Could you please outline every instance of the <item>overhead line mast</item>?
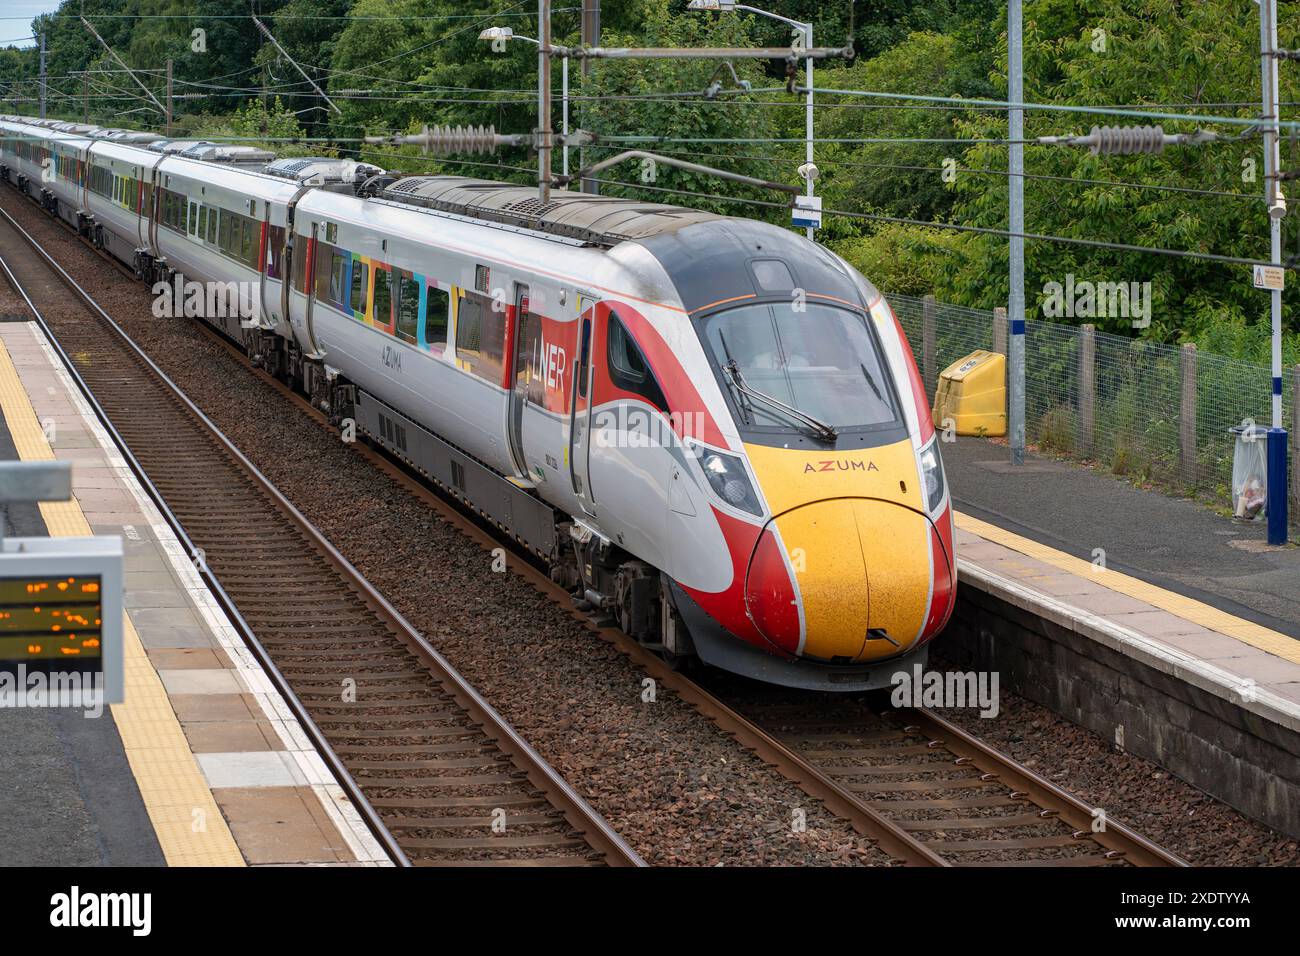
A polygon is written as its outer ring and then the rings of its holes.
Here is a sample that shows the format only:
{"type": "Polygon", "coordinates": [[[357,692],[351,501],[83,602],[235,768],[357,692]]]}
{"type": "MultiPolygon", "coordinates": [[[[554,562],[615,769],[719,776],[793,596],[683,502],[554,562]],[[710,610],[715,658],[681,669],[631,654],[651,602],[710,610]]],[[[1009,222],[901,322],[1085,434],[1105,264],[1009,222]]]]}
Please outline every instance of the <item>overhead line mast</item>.
{"type": "Polygon", "coordinates": [[[1288,510],[1290,490],[1288,478],[1288,434],[1283,425],[1282,403],[1283,393],[1282,364],[1282,287],[1284,279],[1282,255],[1282,221],[1288,209],[1281,188],[1279,142],[1280,109],[1278,85],[1278,61],[1285,53],[1278,50],[1277,0],[1257,0],[1259,6],[1262,85],[1262,128],[1264,148],[1265,197],[1270,227],[1271,275],[1262,285],[1270,290],[1271,310],[1272,426],[1268,432],[1266,487],[1267,496],[1268,544],[1276,546],[1286,545],[1288,538],[1288,510]]]}
{"type": "MultiPolygon", "coordinates": [[[[843,47],[817,47],[793,45],[787,48],[680,48],[666,47],[640,48],[584,46],[576,48],[554,46],[551,41],[551,0],[539,0],[538,101],[538,124],[532,138],[538,153],[538,196],[542,203],[550,202],[551,186],[558,181],[590,180],[591,169],[584,168],[573,175],[554,177],[551,167],[554,134],[551,122],[551,104],[550,60],[553,55],[582,59],[585,70],[590,59],[803,59],[854,58],[851,36],[843,47]]],[[[488,146],[517,142],[519,137],[497,135],[492,127],[473,129],[444,127],[432,130],[427,127],[421,134],[365,137],[367,143],[415,144],[449,153],[458,151],[483,152],[488,146]]],[[[792,188],[696,164],[688,164],[693,171],[800,194],[803,188],[792,188]]],[[[598,139],[582,129],[563,136],[565,145],[591,146],[598,139]]],[[[685,166],[680,160],[641,151],[635,155],[674,166],[685,166]]],[[[611,164],[611,159],[596,165],[603,168],[611,164]]]]}

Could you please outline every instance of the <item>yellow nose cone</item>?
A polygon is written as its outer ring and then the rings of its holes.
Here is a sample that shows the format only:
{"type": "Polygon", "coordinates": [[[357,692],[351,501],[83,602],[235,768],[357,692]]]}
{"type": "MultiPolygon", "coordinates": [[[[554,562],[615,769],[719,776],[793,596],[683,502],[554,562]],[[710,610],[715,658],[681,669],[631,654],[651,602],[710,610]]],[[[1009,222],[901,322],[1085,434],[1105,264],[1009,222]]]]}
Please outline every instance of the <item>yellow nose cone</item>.
{"type": "Polygon", "coordinates": [[[928,518],[909,508],[891,502],[860,498],[839,498],[803,505],[773,519],[793,570],[802,611],[803,655],[823,660],[864,662],[899,654],[918,639],[929,603],[931,582],[930,525],[928,518]]]}

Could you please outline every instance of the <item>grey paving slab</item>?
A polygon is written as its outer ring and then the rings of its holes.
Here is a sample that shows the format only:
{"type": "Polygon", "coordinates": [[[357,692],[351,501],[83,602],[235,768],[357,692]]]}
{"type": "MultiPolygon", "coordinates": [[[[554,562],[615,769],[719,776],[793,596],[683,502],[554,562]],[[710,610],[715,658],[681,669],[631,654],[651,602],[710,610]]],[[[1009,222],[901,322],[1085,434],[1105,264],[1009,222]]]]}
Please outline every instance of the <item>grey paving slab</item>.
{"type": "Polygon", "coordinates": [[[240,787],[264,787],[297,786],[308,782],[290,754],[280,751],[246,751],[233,753],[211,753],[197,754],[196,758],[211,788],[240,787]]]}
{"type": "Polygon", "coordinates": [[[137,628],[143,646],[147,649],[174,648],[202,648],[218,646],[218,642],[212,637],[206,629],[198,625],[186,627],[150,627],[146,629],[137,628]]]}

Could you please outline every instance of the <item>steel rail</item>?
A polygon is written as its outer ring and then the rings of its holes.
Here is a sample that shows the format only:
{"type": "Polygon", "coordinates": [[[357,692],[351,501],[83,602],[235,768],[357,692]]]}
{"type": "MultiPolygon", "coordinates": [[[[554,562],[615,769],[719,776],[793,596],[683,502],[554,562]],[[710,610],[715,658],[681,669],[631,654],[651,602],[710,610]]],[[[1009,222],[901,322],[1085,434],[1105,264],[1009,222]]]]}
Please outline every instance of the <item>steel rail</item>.
{"type": "MultiPolygon", "coordinates": [[[[528,778],[608,862],[617,865],[644,866],[638,854],[445,659],[224,434],[117,323],[7,211],[0,209],[3,219],[37,253],[67,288],[114,332],[135,357],[276,505],[395,632],[416,657],[448,687],[453,697],[528,778]]],[[[400,865],[411,863],[327,740],[215,575],[206,567],[199,572],[282,693],[343,788],[358,807],[371,830],[400,865]]],[[[21,294],[88,402],[190,555],[197,553],[192,541],[92,393],[25,290],[21,294]]],[[[18,290],[22,288],[5,263],[5,270],[18,290]]]]}

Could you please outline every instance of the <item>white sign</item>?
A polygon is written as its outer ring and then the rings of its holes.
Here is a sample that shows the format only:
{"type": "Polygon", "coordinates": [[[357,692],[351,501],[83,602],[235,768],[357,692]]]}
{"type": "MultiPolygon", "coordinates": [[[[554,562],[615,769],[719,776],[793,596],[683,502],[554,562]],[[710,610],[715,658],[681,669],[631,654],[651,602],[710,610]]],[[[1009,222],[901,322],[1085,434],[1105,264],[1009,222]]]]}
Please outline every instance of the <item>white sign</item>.
{"type": "Polygon", "coordinates": [[[794,206],[792,210],[792,226],[799,227],[821,228],[822,223],[822,198],[818,196],[797,195],[794,200],[794,206]]]}
{"type": "Polygon", "coordinates": [[[1285,270],[1281,267],[1255,264],[1253,268],[1254,285],[1256,288],[1282,291],[1284,287],[1285,270]]]}

